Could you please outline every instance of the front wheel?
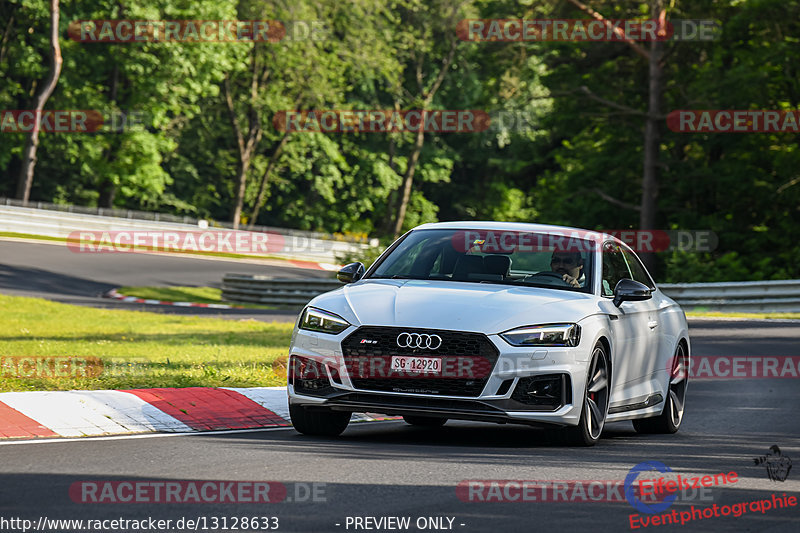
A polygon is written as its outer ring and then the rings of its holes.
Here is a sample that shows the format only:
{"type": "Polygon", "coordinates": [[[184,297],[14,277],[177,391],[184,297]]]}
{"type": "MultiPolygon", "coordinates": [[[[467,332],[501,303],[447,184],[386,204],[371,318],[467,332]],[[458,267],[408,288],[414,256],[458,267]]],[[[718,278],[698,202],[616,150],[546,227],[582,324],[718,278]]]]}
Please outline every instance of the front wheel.
{"type": "Polygon", "coordinates": [[[596,444],[603,430],[608,411],[610,382],[609,359],[604,346],[599,342],[594,348],[589,368],[587,373],[585,390],[581,415],[577,426],[565,428],[565,434],[568,444],[579,446],[592,446],[596,444]]]}
{"type": "Polygon", "coordinates": [[[667,397],[661,414],[654,417],[632,420],[633,426],[638,433],[651,434],[669,434],[676,433],[681,425],[684,414],[685,406],[686,389],[688,384],[688,359],[683,344],[679,343],[672,361],[667,397]]]}
{"type": "Polygon", "coordinates": [[[329,410],[309,410],[301,406],[289,404],[289,409],[291,421],[295,429],[299,432],[306,435],[321,436],[338,436],[345,430],[349,423],[352,413],[329,410]]]}

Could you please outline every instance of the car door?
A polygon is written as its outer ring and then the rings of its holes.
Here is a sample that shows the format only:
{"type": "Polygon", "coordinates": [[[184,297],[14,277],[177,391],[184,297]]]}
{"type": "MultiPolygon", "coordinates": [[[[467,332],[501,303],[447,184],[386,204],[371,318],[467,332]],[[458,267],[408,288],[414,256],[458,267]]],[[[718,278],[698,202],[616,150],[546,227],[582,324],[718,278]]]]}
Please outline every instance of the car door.
{"type": "MultiPolygon", "coordinates": [[[[643,301],[625,301],[616,309],[611,321],[614,338],[614,353],[612,377],[612,394],[616,395],[615,401],[637,397],[649,391],[636,390],[636,385],[648,374],[647,363],[653,337],[650,326],[653,313],[652,300],[643,301]]],[[[613,289],[621,279],[634,279],[620,245],[610,240],[603,245],[602,270],[602,296],[613,299],[613,289]]]]}
{"type": "Polygon", "coordinates": [[[645,301],[648,305],[648,315],[647,324],[648,328],[647,349],[647,357],[644,362],[643,370],[645,378],[650,379],[655,372],[664,371],[667,367],[667,360],[672,354],[669,346],[672,341],[670,334],[670,328],[665,315],[667,307],[659,292],[655,291],[656,287],[651,277],[637,256],[629,248],[621,247],[623,256],[634,280],[644,284],[654,290],[653,299],[645,301]]]}

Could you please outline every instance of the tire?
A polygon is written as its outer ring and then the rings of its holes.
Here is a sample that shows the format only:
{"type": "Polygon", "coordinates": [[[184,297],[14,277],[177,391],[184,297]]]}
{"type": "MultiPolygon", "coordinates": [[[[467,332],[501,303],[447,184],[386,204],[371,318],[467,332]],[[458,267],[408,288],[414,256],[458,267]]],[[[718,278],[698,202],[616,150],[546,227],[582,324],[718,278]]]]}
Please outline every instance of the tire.
{"type": "Polygon", "coordinates": [[[587,374],[580,419],[577,426],[565,428],[564,434],[567,445],[578,446],[594,446],[601,436],[607,416],[610,393],[610,370],[609,359],[605,348],[601,342],[595,345],[587,374]]]}
{"type": "Polygon", "coordinates": [[[673,359],[667,396],[661,413],[657,416],[633,420],[633,426],[637,433],[646,434],[672,434],[677,432],[682,422],[685,410],[685,399],[688,382],[688,359],[683,344],[679,343],[673,359]]]}
{"type": "Polygon", "coordinates": [[[291,421],[295,429],[299,432],[305,435],[320,436],[338,436],[345,430],[349,423],[351,416],[351,412],[344,412],[329,410],[309,410],[301,406],[295,405],[290,405],[289,408],[291,421]]]}
{"type": "Polygon", "coordinates": [[[408,424],[413,426],[428,427],[441,427],[447,422],[448,418],[438,417],[416,416],[403,416],[404,421],[408,424]]]}

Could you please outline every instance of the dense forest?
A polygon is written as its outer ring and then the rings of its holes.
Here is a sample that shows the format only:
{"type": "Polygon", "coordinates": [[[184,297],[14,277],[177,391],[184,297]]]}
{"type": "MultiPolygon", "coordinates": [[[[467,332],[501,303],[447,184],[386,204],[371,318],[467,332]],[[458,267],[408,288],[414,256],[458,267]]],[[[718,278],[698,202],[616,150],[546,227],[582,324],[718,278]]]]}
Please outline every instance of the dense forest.
{"type": "MultiPolygon", "coordinates": [[[[94,110],[105,118],[100,130],[82,133],[41,132],[29,193],[21,185],[28,134],[5,124],[0,135],[0,196],[69,204],[147,210],[235,222],[378,237],[385,241],[422,222],[457,219],[527,221],[600,229],[712,230],[719,240],[715,250],[703,252],[663,252],[650,259],[661,281],[710,281],[800,278],[800,156],[798,132],[682,132],[669,127],[667,115],[676,110],[799,110],[800,106],[800,0],[228,0],[61,0],[58,29],[62,66],[46,110],[94,110]],[[464,21],[480,19],[695,20],[713,21],[713,38],[640,41],[580,42],[464,38],[464,21]],[[473,110],[489,116],[491,122],[473,131],[298,131],[275,119],[293,110],[473,110]],[[82,22],[104,20],[281,21],[268,39],[207,42],[150,39],[139,42],[106,42],[81,39],[82,22]]],[[[51,71],[51,0],[1,0],[0,13],[0,110],[31,110],[51,71]]]]}

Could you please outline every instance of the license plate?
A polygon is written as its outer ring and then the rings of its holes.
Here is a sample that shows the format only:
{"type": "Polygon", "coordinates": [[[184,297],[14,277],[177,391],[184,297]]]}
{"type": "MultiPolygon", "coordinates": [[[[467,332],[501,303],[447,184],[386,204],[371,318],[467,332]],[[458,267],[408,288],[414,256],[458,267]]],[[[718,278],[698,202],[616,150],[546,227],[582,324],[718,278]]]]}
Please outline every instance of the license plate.
{"type": "Polygon", "coordinates": [[[391,370],[420,374],[430,374],[439,375],[442,371],[442,362],[440,358],[405,356],[391,356],[391,370]]]}

